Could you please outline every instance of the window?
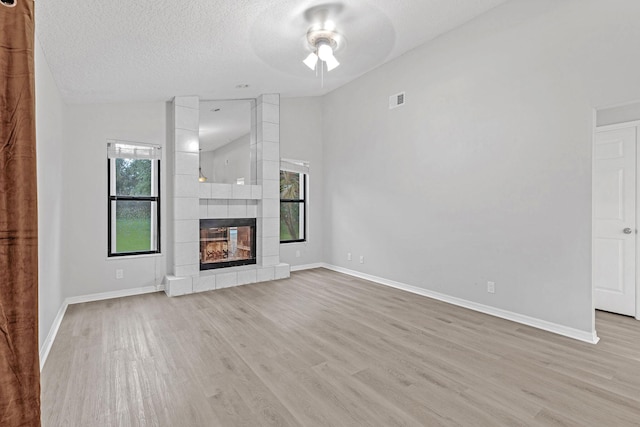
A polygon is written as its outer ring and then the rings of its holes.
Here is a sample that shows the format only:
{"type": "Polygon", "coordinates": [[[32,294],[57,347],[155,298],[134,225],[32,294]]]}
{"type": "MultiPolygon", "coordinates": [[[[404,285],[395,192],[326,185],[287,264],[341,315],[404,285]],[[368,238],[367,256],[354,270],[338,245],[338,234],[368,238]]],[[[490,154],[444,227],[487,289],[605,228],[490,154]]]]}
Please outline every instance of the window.
{"type": "Polygon", "coordinates": [[[121,141],[108,141],[108,257],[160,253],[160,157],[161,147],[121,141]]]}
{"type": "Polygon", "coordinates": [[[303,162],[281,160],[280,183],[280,243],[301,242],[306,241],[306,201],[307,185],[308,165],[303,162]]]}

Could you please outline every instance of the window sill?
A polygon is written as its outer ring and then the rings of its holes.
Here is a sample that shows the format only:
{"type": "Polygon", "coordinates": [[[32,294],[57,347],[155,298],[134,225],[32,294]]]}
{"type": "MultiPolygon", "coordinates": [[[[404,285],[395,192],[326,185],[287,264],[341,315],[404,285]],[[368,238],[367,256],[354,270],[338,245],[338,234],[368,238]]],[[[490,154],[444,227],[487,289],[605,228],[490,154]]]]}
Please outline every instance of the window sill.
{"type": "Polygon", "coordinates": [[[162,253],[153,253],[151,254],[147,254],[129,255],[125,255],[106,257],[107,261],[122,260],[127,260],[143,258],[150,258],[161,257],[165,255],[162,253]]]}

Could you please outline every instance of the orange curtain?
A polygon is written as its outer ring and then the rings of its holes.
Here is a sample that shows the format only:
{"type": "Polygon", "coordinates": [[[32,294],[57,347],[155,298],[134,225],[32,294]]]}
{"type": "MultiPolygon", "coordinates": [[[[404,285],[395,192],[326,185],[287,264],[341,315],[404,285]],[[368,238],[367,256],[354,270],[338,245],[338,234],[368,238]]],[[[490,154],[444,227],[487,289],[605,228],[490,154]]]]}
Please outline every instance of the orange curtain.
{"type": "Polygon", "coordinates": [[[35,119],[34,58],[34,0],[0,0],[0,426],[40,426],[40,386],[38,349],[37,209],[35,119]]]}

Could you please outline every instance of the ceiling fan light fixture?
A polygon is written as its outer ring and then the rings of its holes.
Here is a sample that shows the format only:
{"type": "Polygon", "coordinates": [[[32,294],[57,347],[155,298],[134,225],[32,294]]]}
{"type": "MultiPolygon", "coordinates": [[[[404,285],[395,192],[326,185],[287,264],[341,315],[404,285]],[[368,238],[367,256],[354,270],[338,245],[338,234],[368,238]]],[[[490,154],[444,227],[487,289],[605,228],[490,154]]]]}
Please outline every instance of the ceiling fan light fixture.
{"type": "Polygon", "coordinates": [[[318,56],[313,52],[311,52],[303,62],[308,67],[312,70],[315,70],[318,60],[318,56]]]}
{"type": "Polygon", "coordinates": [[[335,58],[334,53],[344,42],[343,37],[335,31],[335,24],[331,23],[333,28],[324,28],[320,29],[314,28],[310,29],[307,33],[307,42],[312,51],[303,62],[312,70],[315,70],[319,60],[327,65],[327,71],[331,71],[340,65],[339,61],[335,58]]]}
{"type": "Polygon", "coordinates": [[[333,50],[327,41],[320,41],[318,44],[318,56],[321,60],[325,62],[331,58],[334,58],[333,54],[333,50]]]}
{"type": "Polygon", "coordinates": [[[327,66],[327,71],[330,71],[334,69],[340,65],[339,61],[332,55],[326,59],[325,62],[327,66]]]}

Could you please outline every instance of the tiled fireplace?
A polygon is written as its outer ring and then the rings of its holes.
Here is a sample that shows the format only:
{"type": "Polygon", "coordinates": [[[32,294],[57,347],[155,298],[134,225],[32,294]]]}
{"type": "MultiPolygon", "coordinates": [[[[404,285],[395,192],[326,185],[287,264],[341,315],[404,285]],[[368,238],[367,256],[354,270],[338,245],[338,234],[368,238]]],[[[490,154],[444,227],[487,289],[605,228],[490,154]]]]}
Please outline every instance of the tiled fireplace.
{"type": "Polygon", "coordinates": [[[252,161],[256,162],[255,173],[246,185],[207,183],[198,183],[199,136],[199,98],[195,96],[175,97],[173,102],[174,146],[169,152],[168,177],[168,206],[168,270],[174,272],[165,277],[165,291],[169,297],[289,277],[289,265],[280,263],[279,256],[279,173],[280,163],[279,140],[279,94],[261,96],[257,98],[253,118],[250,149],[252,161]],[[200,220],[227,220],[234,218],[255,220],[254,257],[250,264],[244,262],[225,264],[238,255],[238,235],[231,237],[231,232],[227,233],[226,244],[204,246],[205,255],[211,262],[203,262],[200,220]],[[234,243],[236,251],[234,256],[232,250],[234,243]],[[222,260],[212,261],[221,256],[222,260]]]}

